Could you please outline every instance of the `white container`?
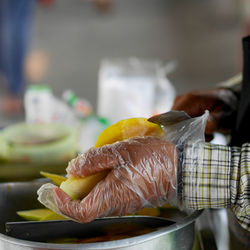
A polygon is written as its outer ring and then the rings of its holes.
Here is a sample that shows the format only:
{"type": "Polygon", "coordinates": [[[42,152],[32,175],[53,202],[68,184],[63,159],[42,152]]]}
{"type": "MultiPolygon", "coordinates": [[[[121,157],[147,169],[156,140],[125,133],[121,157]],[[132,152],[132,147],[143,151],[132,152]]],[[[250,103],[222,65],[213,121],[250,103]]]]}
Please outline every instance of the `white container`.
{"type": "Polygon", "coordinates": [[[44,85],[31,85],[27,90],[24,97],[25,114],[26,122],[29,123],[50,123],[52,118],[53,112],[53,97],[51,89],[48,86],[44,85]]]}

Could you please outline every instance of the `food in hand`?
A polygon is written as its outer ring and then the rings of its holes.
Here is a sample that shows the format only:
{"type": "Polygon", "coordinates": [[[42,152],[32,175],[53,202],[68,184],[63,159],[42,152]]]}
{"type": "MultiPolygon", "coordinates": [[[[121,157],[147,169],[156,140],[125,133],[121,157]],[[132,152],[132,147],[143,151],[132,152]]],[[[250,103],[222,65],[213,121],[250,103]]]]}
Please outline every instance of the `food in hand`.
{"type": "Polygon", "coordinates": [[[40,171],[40,174],[45,177],[51,179],[55,184],[60,185],[61,185],[62,182],[67,180],[67,178],[63,176],[55,174],[50,173],[48,172],[40,171]]]}
{"type": "MultiPolygon", "coordinates": [[[[99,136],[95,145],[95,147],[99,147],[103,146],[107,144],[111,144],[115,142],[120,141],[137,136],[161,136],[163,133],[162,128],[158,125],[148,121],[146,118],[132,118],[128,119],[122,120],[110,126],[103,131],[99,136]]],[[[60,188],[65,192],[73,199],[81,199],[85,197],[94,187],[98,182],[105,178],[109,171],[104,171],[93,175],[84,177],[77,178],[71,177],[69,178],[60,185],[60,188]]]]}
{"type": "Polygon", "coordinates": [[[131,138],[131,137],[140,136],[160,136],[164,133],[163,132],[162,128],[158,125],[154,123],[150,122],[145,118],[131,118],[123,120],[122,120],[110,126],[101,132],[96,142],[95,147],[100,147],[107,144],[111,144],[115,142],[120,141],[131,138]]]}
{"type": "Polygon", "coordinates": [[[75,199],[75,200],[84,198],[95,186],[96,184],[104,178],[105,178],[109,171],[103,171],[92,175],[81,178],[77,178],[73,177],[69,178],[65,181],[61,183],[60,188],[66,193],[73,199],[75,199]]]}

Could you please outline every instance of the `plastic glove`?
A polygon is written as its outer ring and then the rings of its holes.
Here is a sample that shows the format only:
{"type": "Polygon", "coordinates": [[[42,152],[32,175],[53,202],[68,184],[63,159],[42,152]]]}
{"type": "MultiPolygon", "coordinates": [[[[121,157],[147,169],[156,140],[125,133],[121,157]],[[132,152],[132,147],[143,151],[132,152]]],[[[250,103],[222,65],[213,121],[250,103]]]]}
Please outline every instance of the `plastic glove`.
{"type": "Polygon", "coordinates": [[[57,206],[61,213],[73,219],[84,223],[94,220],[95,218],[114,215],[124,215],[133,213],[144,207],[153,206],[160,206],[166,203],[167,201],[176,199],[176,176],[178,157],[176,146],[172,143],[156,137],[138,137],[97,148],[92,148],[84,154],[71,161],[67,169],[68,176],[85,176],[93,174],[103,170],[110,169],[110,172],[104,180],[100,181],[90,193],[82,200],[73,200],[59,188],[53,189],[53,193],[57,206]]]}
{"type": "Polygon", "coordinates": [[[176,97],[173,105],[172,110],[183,110],[192,117],[196,117],[202,115],[206,109],[210,111],[205,132],[207,141],[211,140],[215,131],[226,133],[231,130],[236,117],[237,103],[237,98],[233,92],[229,89],[223,88],[215,88],[215,89],[195,91],[190,92],[176,97]]]}

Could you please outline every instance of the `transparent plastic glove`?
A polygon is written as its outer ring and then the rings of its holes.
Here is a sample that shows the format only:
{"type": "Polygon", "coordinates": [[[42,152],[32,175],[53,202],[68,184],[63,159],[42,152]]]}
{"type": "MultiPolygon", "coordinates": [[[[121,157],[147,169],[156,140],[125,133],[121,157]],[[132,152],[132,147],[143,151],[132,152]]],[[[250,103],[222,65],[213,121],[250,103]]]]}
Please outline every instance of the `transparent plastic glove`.
{"type": "Polygon", "coordinates": [[[91,175],[103,170],[110,171],[108,175],[96,185],[86,197],[81,200],[73,200],[59,188],[50,183],[42,185],[38,192],[38,200],[47,207],[59,214],[80,222],[87,222],[100,217],[115,215],[124,215],[133,213],[144,207],[156,206],[160,206],[168,202],[169,203],[181,205],[181,202],[177,198],[177,189],[181,184],[180,179],[177,175],[179,162],[181,158],[181,152],[177,148],[181,149],[187,143],[195,143],[204,142],[204,133],[207,119],[209,114],[207,110],[201,117],[191,118],[182,111],[172,111],[167,113],[156,116],[149,120],[162,126],[165,134],[161,137],[134,137],[131,139],[111,144],[98,148],[92,148],[84,154],[81,155],[71,161],[67,169],[68,177],[86,176],[91,175]]]}
{"type": "Polygon", "coordinates": [[[237,103],[237,98],[235,94],[229,89],[223,88],[213,88],[215,89],[193,91],[176,97],[173,105],[172,110],[183,110],[192,117],[196,117],[202,115],[205,111],[209,109],[210,113],[205,131],[206,135],[206,140],[209,141],[213,138],[213,133],[216,131],[224,133],[228,132],[232,129],[233,123],[236,117],[237,103]]]}
{"type": "Polygon", "coordinates": [[[100,148],[94,148],[72,160],[67,169],[68,176],[87,176],[106,169],[111,169],[106,178],[98,183],[92,191],[82,200],[73,200],[59,188],[53,189],[54,198],[58,208],[61,213],[75,220],[82,222],[87,222],[99,217],[114,215],[124,215],[133,213],[146,206],[160,206],[164,204],[168,201],[176,199],[176,173],[178,158],[176,147],[173,143],[166,141],[156,137],[139,137],[104,146],[100,148]]]}

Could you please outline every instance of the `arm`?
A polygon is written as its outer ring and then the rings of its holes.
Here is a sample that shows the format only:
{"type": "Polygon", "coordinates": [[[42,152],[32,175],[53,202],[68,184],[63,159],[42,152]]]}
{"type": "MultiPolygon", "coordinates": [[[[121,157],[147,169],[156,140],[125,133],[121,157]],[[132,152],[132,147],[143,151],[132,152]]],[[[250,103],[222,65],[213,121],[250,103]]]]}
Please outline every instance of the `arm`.
{"type": "Polygon", "coordinates": [[[241,148],[210,144],[204,144],[192,145],[187,145],[184,150],[183,154],[181,196],[182,204],[185,207],[196,209],[209,208],[231,208],[243,228],[250,230],[250,167],[250,144],[244,144],[241,148]]]}
{"type": "Polygon", "coordinates": [[[239,222],[245,229],[249,230],[250,214],[249,182],[250,171],[247,167],[250,163],[250,144],[245,144],[241,149],[236,147],[231,148],[226,146],[203,143],[186,145],[183,150],[183,160],[180,166],[180,155],[175,145],[158,138],[147,137],[149,138],[137,138],[93,149],[78,157],[68,168],[68,174],[76,176],[86,176],[111,167],[113,168],[106,178],[102,181],[82,200],[71,200],[61,189],[57,188],[53,191],[55,200],[60,211],[64,214],[78,221],[87,222],[99,217],[111,215],[124,215],[132,213],[148,206],[160,206],[170,201],[177,201],[177,190],[182,207],[197,209],[210,208],[231,208],[237,217],[239,222]],[[177,185],[176,180],[181,180],[181,185],[177,185]],[[181,171],[177,171],[178,165],[181,171]]]}
{"type": "Polygon", "coordinates": [[[192,117],[196,117],[201,115],[206,111],[204,110],[209,110],[210,113],[206,128],[206,140],[208,141],[213,138],[213,133],[217,131],[219,132],[226,133],[230,132],[236,119],[237,110],[240,94],[241,89],[242,75],[240,74],[226,81],[221,83],[216,87],[211,89],[201,90],[196,90],[177,96],[175,100],[173,105],[172,110],[182,110],[189,114],[192,117]]]}

